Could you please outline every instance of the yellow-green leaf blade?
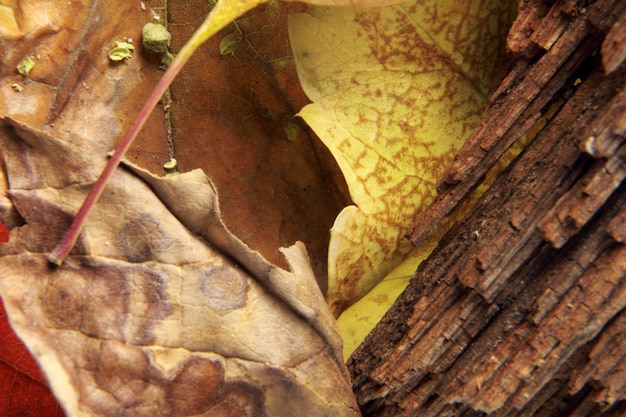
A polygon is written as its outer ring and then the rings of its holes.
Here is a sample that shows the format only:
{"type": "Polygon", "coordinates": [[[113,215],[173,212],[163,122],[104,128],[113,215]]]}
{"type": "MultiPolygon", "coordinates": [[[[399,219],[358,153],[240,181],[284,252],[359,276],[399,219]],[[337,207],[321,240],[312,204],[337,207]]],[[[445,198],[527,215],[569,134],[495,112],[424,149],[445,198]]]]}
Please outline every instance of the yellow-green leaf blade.
{"type": "Polygon", "coordinates": [[[314,103],[305,107],[300,114],[331,150],[344,174],[355,206],[346,208],[338,217],[333,228],[329,252],[329,300],[337,313],[368,291],[413,250],[402,235],[417,213],[435,197],[435,181],[479,119],[485,104],[495,64],[505,33],[497,21],[508,22],[511,18],[511,5],[493,1],[455,2],[413,1],[399,5],[373,9],[311,7],[310,13],[293,16],[290,21],[290,34],[299,76],[305,92],[314,103]]]}

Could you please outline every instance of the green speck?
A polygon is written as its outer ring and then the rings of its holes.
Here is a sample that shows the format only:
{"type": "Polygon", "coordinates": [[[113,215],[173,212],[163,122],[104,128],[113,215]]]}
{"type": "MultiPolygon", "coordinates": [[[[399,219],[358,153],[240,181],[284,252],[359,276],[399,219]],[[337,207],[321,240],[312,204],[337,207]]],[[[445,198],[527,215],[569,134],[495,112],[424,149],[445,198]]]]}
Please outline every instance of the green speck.
{"type": "Polygon", "coordinates": [[[171,40],[171,35],[163,25],[154,23],[148,23],[144,25],[142,32],[142,44],[145,49],[146,50],[153,53],[161,54],[161,63],[166,66],[169,66],[175,57],[170,53],[169,48],[171,40]]]}
{"type": "Polygon", "coordinates": [[[32,57],[28,57],[22,61],[17,65],[17,69],[20,74],[26,77],[34,67],[35,63],[32,57]]]}
{"type": "Polygon", "coordinates": [[[174,158],[170,158],[170,160],[165,163],[164,162],[163,168],[166,170],[170,171],[175,169],[177,165],[177,160],[174,158]]]}
{"type": "Polygon", "coordinates": [[[241,39],[237,33],[230,33],[223,38],[219,45],[219,50],[221,55],[228,55],[233,53],[239,48],[241,39]]]}
{"type": "Polygon", "coordinates": [[[135,49],[133,45],[127,42],[119,41],[115,41],[115,46],[109,51],[108,56],[110,60],[117,62],[127,59],[130,59],[134,50],[135,49]]]}
{"type": "Polygon", "coordinates": [[[142,44],[145,49],[151,52],[158,53],[167,53],[171,40],[171,35],[162,24],[148,23],[144,25],[142,32],[142,44]]]}
{"type": "Polygon", "coordinates": [[[283,129],[285,132],[288,140],[292,142],[295,141],[298,136],[300,132],[300,128],[299,127],[296,123],[289,121],[283,125],[283,129]]]}
{"type": "Polygon", "coordinates": [[[165,67],[169,67],[169,66],[172,62],[174,60],[175,56],[168,51],[167,51],[163,53],[161,57],[161,62],[165,67]]]}

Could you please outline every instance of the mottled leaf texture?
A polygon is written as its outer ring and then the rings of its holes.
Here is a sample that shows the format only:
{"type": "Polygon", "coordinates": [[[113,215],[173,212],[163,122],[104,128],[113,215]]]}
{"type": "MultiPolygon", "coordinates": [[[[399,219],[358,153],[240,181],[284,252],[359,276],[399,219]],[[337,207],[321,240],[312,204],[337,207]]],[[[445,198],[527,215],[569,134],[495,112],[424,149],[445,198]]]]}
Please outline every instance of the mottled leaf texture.
{"type": "Polygon", "coordinates": [[[220,221],[215,192],[208,178],[198,171],[163,180],[136,168],[145,181],[126,169],[118,171],[102,196],[75,249],[62,267],[54,268],[46,261],[46,254],[56,242],[104,161],[93,157],[88,144],[74,144],[6,118],[1,141],[7,173],[10,199],[27,224],[13,229],[8,243],[0,246],[3,267],[0,276],[0,289],[12,326],[34,354],[68,415],[128,415],[295,416],[307,409],[307,415],[358,416],[341,355],[341,343],[334,322],[311,273],[306,253],[300,243],[283,251],[292,271],[275,268],[228,232],[220,221]]]}
{"type": "Polygon", "coordinates": [[[412,0],[393,6],[370,9],[354,8],[310,7],[309,12],[291,16],[289,23],[290,36],[299,77],[304,91],[313,103],[304,107],[299,113],[332,152],[345,177],[354,204],[345,208],[338,216],[331,231],[328,262],[328,299],[336,315],[365,294],[396,266],[409,256],[413,248],[403,235],[418,213],[435,199],[435,183],[460,146],[480,119],[503,48],[503,41],[514,11],[514,3],[496,0],[450,1],[412,0]]]}
{"type": "MultiPolygon", "coordinates": [[[[12,326],[36,358],[67,415],[193,415],[230,416],[359,415],[341,355],[341,342],[333,319],[311,273],[306,253],[300,243],[282,251],[290,271],[275,267],[228,232],[222,224],[213,184],[199,170],[168,179],[159,179],[138,168],[118,168],[89,219],[74,250],[60,269],[45,261],[107,160],[106,155],[134,116],[161,74],[139,48],[130,60],[112,64],[106,54],[115,40],[138,40],[142,25],[154,16],[134,2],[21,2],[19,6],[0,6],[0,19],[11,24],[0,28],[2,94],[0,98],[2,171],[0,217],[11,229],[10,241],[0,246],[0,293],[12,326]],[[15,65],[31,54],[36,65],[26,78],[16,72],[15,65]]],[[[151,169],[163,163],[165,136],[162,113],[156,112],[142,133],[147,153],[154,156],[151,169]]]]}

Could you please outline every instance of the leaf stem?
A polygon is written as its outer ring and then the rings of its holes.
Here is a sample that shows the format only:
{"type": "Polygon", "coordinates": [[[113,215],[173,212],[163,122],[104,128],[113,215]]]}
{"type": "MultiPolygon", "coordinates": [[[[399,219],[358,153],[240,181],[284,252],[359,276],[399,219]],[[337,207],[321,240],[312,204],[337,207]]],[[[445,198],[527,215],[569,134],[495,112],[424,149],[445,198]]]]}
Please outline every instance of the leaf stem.
{"type": "Polygon", "coordinates": [[[75,244],[82,229],[88,215],[102,193],[105,186],[111,175],[118,165],[164,93],[185,64],[198,47],[217,32],[235,19],[265,0],[220,0],[211,11],[203,23],[193,35],[185,44],[173,61],[153,91],[122,140],[120,145],[108,162],[106,166],[87,196],[62,239],[49,255],[48,259],[52,264],[61,265],[75,244]]]}

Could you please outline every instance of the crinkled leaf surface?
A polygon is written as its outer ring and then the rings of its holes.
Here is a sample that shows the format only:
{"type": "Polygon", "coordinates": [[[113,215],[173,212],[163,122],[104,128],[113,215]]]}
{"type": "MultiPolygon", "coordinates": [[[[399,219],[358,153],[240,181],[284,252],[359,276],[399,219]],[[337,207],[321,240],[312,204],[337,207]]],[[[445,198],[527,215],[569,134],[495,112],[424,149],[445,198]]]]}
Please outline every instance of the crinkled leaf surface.
{"type": "MultiPolygon", "coordinates": [[[[234,233],[273,262],[282,265],[283,260],[276,248],[289,245],[298,240],[305,242],[320,284],[325,289],[329,231],[336,216],[349,201],[347,189],[335,162],[326,148],[294,114],[309,102],[299,86],[287,34],[287,13],[292,4],[275,2],[260,5],[207,41],[189,61],[171,87],[172,104],[170,109],[175,155],[181,172],[200,167],[211,177],[220,192],[220,202],[224,219],[234,233]],[[221,55],[219,47],[223,39],[233,39],[238,46],[233,53],[221,55]]],[[[169,12],[169,25],[173,38],[173,50],[177,50],[198,26],[198,17],[208,12],[210,6],[206,0],[172,2],[169,12]]]]}
{"type": "MultiPolygon", "coordinates": [[[[276,248],[301,240],[306,243],[319,284],[325,291],[329,231],[335,218],[342,208],[350,203],[343,178],[329,152],[295,114],[309,102],[299,86],[287,33],[287,14],[302,9],[303,5],[273,1],[261,3],[200,47],[173,83],[169,111],[174,152],[180,171],[201,167],[208,173],[220,191],[224,219],[234,233],[274,263],[283,262],[276,248]],[[225,54],[221,48],[225,39],[230,45],[231,52],[225,54]]],[[[190,37],[216,1],[191,0],[168,4],[168,26],[173,36],[172,49],[177,52],[190,37]]],[[[326,0],[324,4],[348,4],[353,2],[326,0]]]]}
{"type": "Polygon", "coordinates": [[[0,412],[4,415],[37,416],[64,416],[63,411],[50,391],[46,381],[34,359],[21,341],[13,331],[9,324],[2,301],[0,300],[0,353],[0,412]]]}
{"type": "MultiPolygon", "coordinates": [[[[158,77],[160,71],[139,53],[126,62],[111,64],[106,55],[113,41],[130,37],[137,40],[143,23],[150,20],[150,13],[141,9],[139,4],[104,2],[64,3],[21,2],[21,13],[13,14],[15,24],[3,32],[2,103],[2,156],[8,189],[3,189],[2,219],[12,227],[10,242],[1,246],[0,291],[13,327],[35,356],[69,415],[108,415],[118,412],[128,415],[298,415],[302,409],[318,415],[358,415],[340,353],[340,341],[334,321],[316,285],[301,244],[284,251],[290,271],[274,267],[228,232],[222,224],[213,186],[198,170],[164,181],[136,168],[118,170],[90,218],[76,248],[62,268],[54,269],[46,262],[46,255],[58,239],[106,160],[106,155],[158,77]],[[33,54],[36,63],[27,80],[11,71],[23,56],[33,54]],[[25,87],[19,94],[10,87],[18,81],[25,87]],[[51,9],[62,4],[65,8],[62,16],[51,9]],[[23,48],[8,48],[18,39],[23,48]]],[[[161,115],[156,112],[153,137],[165,137],[161,115]]]]}
{"type": "MultiPolygon", "coordinates": [[[[34,126],[46,126],[55,132],[67,133],[74,132],[93,138],[105,138],[110,141],[103,146],[110,147],[112,138],[118,138],[134,117],[163,72],[149,63],[142,53],[136,53],[131,60],[115,64],[109,61],[107,54],[116,41],[127,40],[139,41],[143,23],[151,20],[149,12],[141,9],[139,3],[120,2],[78,1],[69,3],[60,1],[25,0],[0,6],[0,15],[3,20],[0,26],[0,77],[1,81],[0,116],[13,116],[34,126]],[[34,58],[35,66],[27,78],[17,74],[16,65],[28,55],[34,58]],[[23,91],[18,93],[12,89],[12,83],[23,86],[23,91]]],[[[144,127],[132,151],[132,159],[142,158],[144,166],[157,171],[167,159],[167,144],[162,138],[166,135],[162,112],[155,112],[144,127]]],[[[3,215],[10,217],[5,204],[0,204],[3,215]]],[[[13,217],[7,224],[11,227],[15,221],[13,217]]]]}
{"type": "MultiPolygon", "coordinates": [[[[55,399],[49,390],[47,383],[33,357],[10,327],[3,303],[0,299],[0,354],[0,411],[1,415],[45,416],[49,415],[62,416],[63,412],[55,399]]],[[[0,220],[0,244],[7,242],[9,238],[9,230],[0,220]]]]}
{"type": "Polygon", "coordinates": [[[9,119],[13,129],[5,129],[2,141],[10,186],[9,196],[27,224],[12,230],[9,243],[0,246],[3,268],[0,277],[0,291],[14,328],[37,358],[60,401],[69,415],[110,415],[121,409],[130,415],[295,415],[302,406],[320,415],[357,415],[349,383],[339,352],[341,344],[334,322],[315,281],[302,245],[283,250],[293,272],[274,267],[226,231],[220,220],[213,185],[199,170],[168,180],[137,170],[153,188],[126,170],[117,172],[86,227],[73,255],[59,268],[52,268],[45,257],[67,223],[68,215],[81,203],[87,185],[100,169],[104,158],[90,163],[86,145],[73,145],[9,119]],[[190,232],[194,231],[214,243],[208,245],[190,232]],[[229,257],[215,247],[228,251],[229,257]]]}
{"type": "Polygon", "coordinates": [[[290,17],[290,35],[299,77],[305,92],[314,103],[303,108],[300,114],[333,153],[346,179],[354,205],[345,208],[337,218],[331,232],[329,251],[329,281],[328,298],[336,314],[367,292],[413,250],[403,235],[421,209],[435,197],[435,181],[480,118],[503,45],[504,36],[514,8],[512,3],[488,0],[466,2],[421,0],[375,9],[311,7],[309,12],[290,17]]]}
{"type": "MultiPolygon", "coordinates": [[[[160,76],[158,68],[147,66],[141,55],[124,65],[110,66],[105,53],[114,41],[129,37],[137,38],[137,34],[124,23],[128,20],[142,22],[139,6],[128,3],[118,5],[97,3],[92,7],[88,1],[76,2],[26,0],[18,2],[3,2],[0,7],[0,116],[12,115],[35,126],[42,126],[48,121],[50,129],[64,134],[79,131],[83,137],[111,140],[118,135],[145,98],[147,92],[160,76]],[[35,64],[27,79],[17,73],[16,66],[27,56],[32,56],[35,64]],[[20,93],[12,88],[13,83],[24,87],[20,93]],[[105,25],[103,16],[107,16],[105,25]]],[[[28,355],[22,344],[21,352],[8,326],[0,328],[0,338],[4,355],[10,350],[16,354],[5,358],[7,366],[0,369],[0,378],[4,383],[2,393],[6,400],[0,410],[4,414],[19,413],[26,416],[62,415],[40,377],[24,364],[28,355]]],[[[165,142],[151,140],[165,132],[161,115],[155,113],[136,143],[144,148],[133,156],[149,154],[145,163],[160,166],[159,160],[167,157],[165,142]]],[[[23,222],[8,196],[6,170],[0,160],[0,218],[11,229],[23,222]]],[[[4,262],[0,261],[2,271],[6,270],[4,262]]],[[[111,149],[109,142],[104,148],[111,149]]]]}
{"type": "MultiPolygon", "coordinates": [[[[104,197],[106,204],[87,229],[68,265],[55,272],[59,280],[51,280],[42,255],[58,236],[99,167],[97,161],[109,147],[148,90],[155,73],[142,57],[111,67],[104,52],[118,37],[138,39],[139,29],[124,27],[123,22],[146,22],[138,3],[75,2],[65,10],[63,25],[51,10],[65,2],[20,2],[20,13],[14,14],[10,7],[2,6],[3,32],[3,87],[11,94],[10,83],[24,83],[28,94],[13,97],[3,93],[2,114],[17,119],[5,133],[6,146],[19,148],[5,155],[31,155],[7,168],[15,178],[28,177],[33,183],[10,183],[9,199],[3,196],[2,214],[14,227],[22,216],[28,223],[15,231],[10,244],[2,247],[6,257],[20,266],[22,272],[1,290],[11,292],[10,312],[14,324],[57,383],[56,390],[66,406],[106,410],[113,402],[152,415],[169,407],[184,414],[209,409],[216,415],[257,411],[261,400],[270,412],[295,413],[291,402],[278,404],[269,399],[287,384],[262,377],[240,363],[254,362],[267,353],[253,341],[233,342],[239,334],[224,343],[225,352],[206,352],[176,341],[193,334],[191,344],[215,346],[195,334],[193,324],[207,313],[196,305],[210,302],[198,294],[205,292],[210,273],[189,280],[196,293],[178,302],[160,276],[187,275],[189,265],[204,266],[197,258],[217,254],[215,247],[197,243],[188,231],[185,240],[170,228],[172,211],[192,232],[199,233],[237,260],[237,265],[209,256],[210,270],[228,282],[227,289],[244,288],[236,294],[254,297],[249,287],[267,291],[261,299],[269,298],[306,323],[305,328],[321,339],[326,353],[315,350],[316,343],[307,343],[309,350],[302,354],[299,343],[287,348],[263,369],[278,367],[303,384],[278,396],[292,396],[299,407],[309,407],[307,393],[322,392],[334,407],[332,393],[339,397],[347,393],[344,385],[329,387],[321,376],[342,375],[336,333],[309,278],[302,289],[291,273],[272,266],[223,229],[216,203],[200,202],[177,192],[186,184],[195,191],[203,188],[209,196],[213,187],[202,175],[190,174],[172,188],[170,181],[161,181],[136,168],[144,183],[125,171],[104,197]],[[51,333],[84,348],[83,356],[54,351],[45,331],[52,329],[51,333]],[[15,61],[33,53],[38,64],[26,82],[11,72],[15,61]],[[170,323],[160,323],[171,313],[191,318],[189,334],[170,323]],[[203,395],[189,395],[190,388],[202,379],[197,375],[214,377],[203,395]],[[33,271],[43,278],[41,286],[15,291],[33,271]],[[292,369],[300,354],[310,357],[303,374],[292,369]],[[69,306],[80,313],[71,318],[57,311],[55,302],[61,307],[69,306]],[[227,277],[238,266],[243,266],[252,276],[227,277]],[[164,253],[173,246],[184,254],[182,262],[164,253]],[[145,408],[137,403],[138,393],[156,401],[145,408]],[[33,316],[44,331],[36,327],[24,306],[33,306],[33,316]],[[200,207],[212,213],[205,219],[193,209],[200,207]],[[180,200],[188,200],[191,208],[180,213],[180,200]],[[146,372],[141,381],[124,372],[146,372]],[[272,380],[269,395],[258,386],[272,380]],[[146,192],[146,182],[157,191],[158,197],[146,192]],[[95,148],[73,148],[82,143],[91,143],[95,148]],[[13,47],[14,40],[21,39],[21,48],[13,47]],[[317,380],[317,386],[311,387],[308,380],[317,380]],[[86,399],[86,403],[77,403],[76,398],[86,399]],[[93,319],[96,311],[105,313],[93,319]],[[103,305],[101,312],[92,305],[103,305]]],[[[268,305],[260,301],[244,306],[226,296],[223,287],[208,309],[232,317],[268,305]]],[[[296,276],[311,276],[299,246],[284,252],[296,276]]],[[[183,294],[187,279],[173,279],[171,284],[183,294]]],[[[353,412],[338,403],[330,413],[353,412]]],[[[254,320],[249,332],[262,328],[254,320]]],[[[289,320],[284,326],[299,331],[289,320]]]]}

